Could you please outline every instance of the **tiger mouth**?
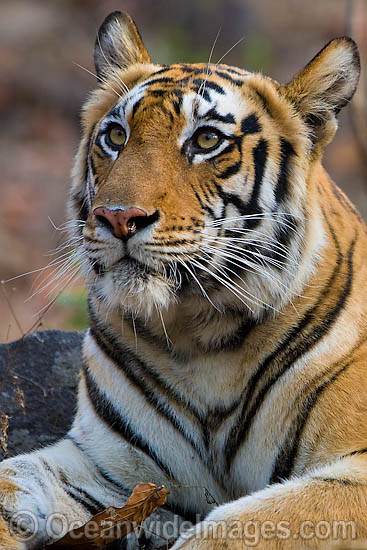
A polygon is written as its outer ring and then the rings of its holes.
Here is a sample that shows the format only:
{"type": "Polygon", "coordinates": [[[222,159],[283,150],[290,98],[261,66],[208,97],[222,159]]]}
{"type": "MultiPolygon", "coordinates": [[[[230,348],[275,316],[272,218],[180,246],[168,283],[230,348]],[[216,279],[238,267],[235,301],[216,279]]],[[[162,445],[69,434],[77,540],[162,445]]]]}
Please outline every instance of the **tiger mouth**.
{"type": "Polygon", "coordinates": [[[93,270],[98,276],[102,277],[108,272],[112,271],[117,268],[124,266],[135,269],[137,274],[157,274],[146,264],[128,255],[122,257],[111,265],[107,267],[101,263],[95,262],[93,265],[93,270]]]}

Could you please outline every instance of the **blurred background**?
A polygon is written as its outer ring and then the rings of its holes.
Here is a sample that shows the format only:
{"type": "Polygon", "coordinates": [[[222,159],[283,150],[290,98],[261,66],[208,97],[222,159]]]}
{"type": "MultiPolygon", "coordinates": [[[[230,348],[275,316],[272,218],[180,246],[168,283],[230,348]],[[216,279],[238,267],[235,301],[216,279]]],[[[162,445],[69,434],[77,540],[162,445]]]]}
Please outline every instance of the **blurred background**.
{"type": "MultiPolygon", "coordinates": [[[[79,138],[79,115],[81,106],[88,93],[95,85],[95,79],[76,64],[93,71],[92,56],[96,32],[105,15],[116,9],[128,12],[135,20],[153,60],[160,63],[206,61],[217,32],[221,29],[213,57],[215,62],[240,39],[245,38],[225,57],[224,62],[253,70],[260,70],[281,82],[286,82],[332,38],[347,34],[356,39],[362,54],[362,85],[359,94],[340,116],[340,128],[334,141],[327,149],[324,163],[330,175],[344,190],[367,219],[366,134],[366,54],[366,0],[229,0],[187,0],[183,2],[156,0],[0,0],[0,280],[7,280],[27,272],[40,269],[58,256],[45,255],[65,241],[65,234],[56,229],[65,222],[65,205],[70,179],[69,175],[79,138]]],[[[68,330],[86,327],[85,305],[86,293],[80,280],[60,294],[52,284],[29,300],[39,284],[48,285],[55,274],[52,269],[13,279],[0,285],[0,342],[12,340],[33,328],[58,328],[68,330]]]]}

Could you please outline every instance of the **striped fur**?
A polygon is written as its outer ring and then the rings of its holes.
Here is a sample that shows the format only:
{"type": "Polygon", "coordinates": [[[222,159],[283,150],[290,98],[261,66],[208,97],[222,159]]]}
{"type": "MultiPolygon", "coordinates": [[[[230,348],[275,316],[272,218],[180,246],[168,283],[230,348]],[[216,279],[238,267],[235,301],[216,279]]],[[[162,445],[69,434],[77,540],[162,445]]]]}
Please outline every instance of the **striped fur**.
{"type": "MultiPolygon", "coordinates": [[[[171,490],[167,511],[190,521],[289,522],[292,533],[298,533],[302,521],[354,520],[359,538],[367,538],[367,429],[366,380],[367,346],[366,322],[367,230],[350,202],[330,180],[321,165],[322,150],[336,133],[338,111],[351,99],[358,81],[359,61],[355,44],[347,38],[333,40],[285,87],[267,77],[224,65],[202,64],[153,65],[130,17],[116,12],[107,18],[97,37],[95,59],[100,86],[87,101],[83,113],[83,134],[74,169],[69,212],[73,222],[72,237],[81,237],[78,250],[89,290],[89,329],[85,341],[77,411],[73,426],[66,438],[54,446],[6,461],[0,467],[2,508],[5,521],[15,510],[30,509],[43,521],[35,539],[21,546],[0,533],[6,548],[33,548],[47,539],[43,519],[55,510],[81,522],[107,505],[121,505],[132,488],[141,481],[167,485],[171,490]],[[133,207],[146,211],[144,222],[128,241],[115,237],[110,224],[93,213],[98,208],[122,210],[133,207]],[[211,148],[200,147],[197,136],[207,128],[219,138],[211,148]],[[114,144],[109,129],[117,124],[126,137],[124,146],[114,144]],[[204,486],[212,499],[205,498],[204,486]]],[[[211,550],[252,546],[242,537],[231,540],[227,534],[202,534],[206,523],[199,522],[189,536],[176,542],[174,548],[211,550]]],[[[298,539],[262,538],[261,549],[319,548],[326,540],[298,539]]],[[[144,545],[161,546],[162,540],[145,537],[144,545]]]]}

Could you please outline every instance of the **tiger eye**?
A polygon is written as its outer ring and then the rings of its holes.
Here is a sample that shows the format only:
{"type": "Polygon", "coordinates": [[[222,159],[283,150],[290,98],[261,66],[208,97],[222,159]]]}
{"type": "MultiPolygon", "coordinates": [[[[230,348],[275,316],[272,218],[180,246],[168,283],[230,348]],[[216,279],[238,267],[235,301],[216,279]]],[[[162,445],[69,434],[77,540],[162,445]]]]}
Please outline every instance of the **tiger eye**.
{"type": "Polygon", "coordinates": [[[110,128],[108,135],[109,139],[113,145],[118,146],[122,146],[125,144],[126,138],[126,134],[122,127],[118,125],[115,125],[110,128]]]}
{"type": "Polygon", "coordinates": [[[214,147],[219,143],[220,139],[220,137],[218,133],[213,130],[207,129],[200,131],[199,132],[196,137],[196,144],[199,148],[204,149],[210,149],[214,147]]]}

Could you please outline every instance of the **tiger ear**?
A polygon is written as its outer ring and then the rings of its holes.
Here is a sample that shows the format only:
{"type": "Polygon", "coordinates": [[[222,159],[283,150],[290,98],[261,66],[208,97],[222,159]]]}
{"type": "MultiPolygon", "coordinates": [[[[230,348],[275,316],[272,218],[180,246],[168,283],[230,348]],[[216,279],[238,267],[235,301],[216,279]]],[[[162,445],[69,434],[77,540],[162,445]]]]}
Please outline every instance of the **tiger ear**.
{"type": "Polygon", "coordinates": [[[285,88],[285,95],[295,106],[310,129],[311,137],[315,145],[324,146],[331,141],[335,134],[337,127],[337,121],[336,117],[340,110],[347,104],[354,94],[357,86],[360,72],[360,60],[357,46],[353,40],[346,37],[331,40],[293,79],[285,88]]]}
{"type": "Polygon", "coordinates": [[[150,63],[150,58],[145,47],[135,24],[131,17],[127,14],[116,11],[108,15],[99,28],[95,42],[94,59],[97,77],[100,82],[112,75],[116,68],[125,69],[134,64],[139,63],[150,63]]]}

